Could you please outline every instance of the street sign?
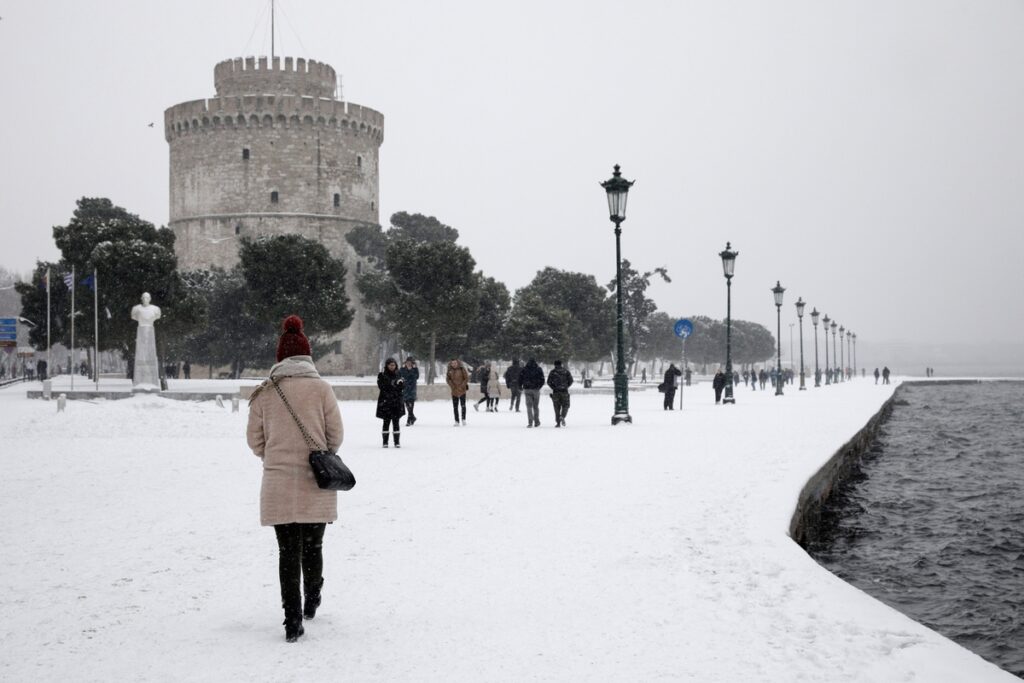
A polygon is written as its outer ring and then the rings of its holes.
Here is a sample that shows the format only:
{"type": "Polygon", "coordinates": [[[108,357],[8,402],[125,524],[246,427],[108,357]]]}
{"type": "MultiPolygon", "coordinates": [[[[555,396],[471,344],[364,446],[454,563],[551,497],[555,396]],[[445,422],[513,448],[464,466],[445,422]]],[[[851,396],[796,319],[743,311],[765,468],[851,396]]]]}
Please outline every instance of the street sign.
{"type": "Polygon", "coordinates": [[[693,325],[691,321],[687,319],[679,319],[674,326],[674,332],[676,336],[684,339],[691,335],[693,331],[693,325]]]}

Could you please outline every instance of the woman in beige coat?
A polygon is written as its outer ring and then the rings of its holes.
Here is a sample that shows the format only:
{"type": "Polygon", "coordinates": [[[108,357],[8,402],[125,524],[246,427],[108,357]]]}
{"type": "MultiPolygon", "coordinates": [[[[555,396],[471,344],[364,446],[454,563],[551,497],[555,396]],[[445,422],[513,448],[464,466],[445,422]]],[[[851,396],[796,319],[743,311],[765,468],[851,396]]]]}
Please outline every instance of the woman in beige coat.
{"type": "Polygon", "coordinates": [[[336,451],[343,441],[343,429],[338,403],[330,386],[321,379],[312,361],[309,342],[303,332],[302,319],[293,315],[285,319],[277,350],[277,364],[272,367],[268,378],[250,396],[247,435],[248,445],[263,464],[260,504],[261,525],[274,527],[279,547],[279,573],[287,642],[295,642],[304,632],[302,618],[313,619],[320,603],[323,578],[322,540],[326,524],[337,520],[337,492],[318,488],[309,461],[309,450],[300,429],[273,384],[274,379],[316,445],[336,451]]]}

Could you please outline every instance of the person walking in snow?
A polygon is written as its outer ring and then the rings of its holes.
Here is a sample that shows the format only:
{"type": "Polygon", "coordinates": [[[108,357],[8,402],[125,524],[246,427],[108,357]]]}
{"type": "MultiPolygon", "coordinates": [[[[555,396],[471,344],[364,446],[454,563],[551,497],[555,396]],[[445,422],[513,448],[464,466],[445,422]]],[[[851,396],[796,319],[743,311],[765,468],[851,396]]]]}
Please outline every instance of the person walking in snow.
{"type": "Polygon", "coordinates": [[[337,520],[337,492],[318,488],[309,463],[309,448],[295,420],[301,422],[313,440],[335,452],[343,442],[343,426],[337,400],[330,385],[321,379],[311,357],[311,349],[300,318],[295,315],[286,317],[276,351],[277,363],[271,368],[269,376],[250,396],[246,436],[248,446],[262,462],[263,471],[260,498],[260,523],[274,528],[279,548],[279,576],[286,640],[293,643],[304,634],[303,618],[313,619],[320,604],[323,582],[322,542],[326,524],[337,520]],[[295,418],[277,391],[286,397],[295,418]]]}
{"type": "Polygon", "coordinates": [[[641,380],[640,384],[645,384],[647,380],[647,375],[645,366],[642,370],[641,380]]]}
{"type": "Polygon", "coordinates": [[[551,389],[551,393],[556,421],[556,428],[565,426],[565,418],[570,405],[569,388],[573,382],[573,378],[570,372],[562,366],[562,360],[556,360],[553,368],[548,375],[547,384],[551,389]]]}
{"type": "Polygon", "coordinates": [[[455,426],[459,426],[460,422],[459,408],[461,404],[461,425],[466,426],[466,395],[468,391],[470,376],[468,370],[456,357],[449,362],[446,374],[446,382],[450,388],[455,422],[455,426]]]}
{"type": "Polygon", "coordinates": [[[677,368],[674,364],[670,364],[669,368],[665,371],[663,384],[664,390],[664,395],[663,410],[674,410],[674,398],[676,391],[676,378],[682,376],[682,371],[677,368]]]}
{"type": "Polygon", "coordinates": [[[715,404],[720,404],[722,393],[725,387],[726,382],[726,378],[724,374],[721,370],[718,370],[714,376],[712,384],[715,396],[715,404]]]}
{"type": "Polygon", "coordinates": [[[412,356],[408,356],[403,366],[399,371],[399,375],[404,383],[402,397],[407,415],[406,426],[411,426],[415,424],[416,420],[414,413],[414,408],[417,397],[417,384],[419,376],[419,371],[416,365],[415,360],[412,356]]]}
{"type": "Polygon", "coordinates": [[[486,403],[485,407],[487,412],[491,412],[490,381],[491,370],[489,362],[486,362],[477,369],[477,376],[480,386],[481,397],[477,402],[473,404],[474,410],[478,411],[480,403],[486,403]]]}
{"type": "Polygon", "coordinates": [[[376,417],[383,420],[382,435],[382,448],[388,448],[389,432],[389,424],[394,435],[394,444],[396,448],[400,448],[400,418],[406,414],[403,399],[404,381],[399,374],[397,362],[392,358],[388,358],[385,362],[383,371],[378,374],[377,381],[379,392],[376,410],[376,417]]]}
{"type": "Polygon", "coordinates": [[[544,373],[534,358],[529,358],[520,375],[520,382],[526,401],[529,428],[540,426],[539,415],[539,398],[541,390],[545,383],[544,373]]]}
{"type": "Polygon", "coordinates": [[[879,369],[876,367],[873,374],[874,376],[876,386],[877,385],[879,381],[880,373],[879,369]]]}
{"type": "Polygon", "coordinates": [[[520,379],[522,368],[519,363],[519,359],[513,359],[512,365],[507,368],[504,374],[504,378],[511,395],[509,411],[515,409],[516,412],[520,412],[520,402],[522,390],[520,379]]]}
{"type": "Polygon", "coordinates": [[[489,398],[487,408],[488,412],[498,412],[499,405],[501,394],[499,376],[496,368],[490,363],[486,364],[488,395],[489,398]]]}
{"type": "Polygon", "coordinates": [[[889,367],[885,366],[882,371],[883,384],[890,384],[890,372],[889,367]]]}

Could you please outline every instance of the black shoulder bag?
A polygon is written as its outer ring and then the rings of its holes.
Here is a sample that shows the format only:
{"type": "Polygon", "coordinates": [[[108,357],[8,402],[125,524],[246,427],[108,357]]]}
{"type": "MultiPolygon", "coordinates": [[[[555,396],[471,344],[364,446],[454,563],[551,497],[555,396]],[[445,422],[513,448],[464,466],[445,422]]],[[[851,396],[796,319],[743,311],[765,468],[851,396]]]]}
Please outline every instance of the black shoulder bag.
{"type": "Polygon", "coordinates": [[[356,482],[353,474],[338,455],[333,451],[320,448],[310,435],[296,414],[279,386],[276,378],[270,377],[277,392],[302,433],[307,445],[310,450],[309,461],[318,485],[322,489],[347,491],[354,487],[356,482]]]}

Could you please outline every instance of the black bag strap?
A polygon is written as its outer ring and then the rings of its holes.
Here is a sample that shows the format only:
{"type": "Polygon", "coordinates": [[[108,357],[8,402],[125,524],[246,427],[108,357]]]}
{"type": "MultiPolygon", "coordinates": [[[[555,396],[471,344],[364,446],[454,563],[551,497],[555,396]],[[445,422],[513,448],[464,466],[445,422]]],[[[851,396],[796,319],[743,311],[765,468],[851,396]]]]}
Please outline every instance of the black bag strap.
{"type": "Polygon", "coordinates": [[[280,387],[276,378],[271,375],[270,379],[284,404],[299,428],[306,442],[308,448],[312,451],[318,451],[322,450],[312,438],[294,411],[280,387]]]}

